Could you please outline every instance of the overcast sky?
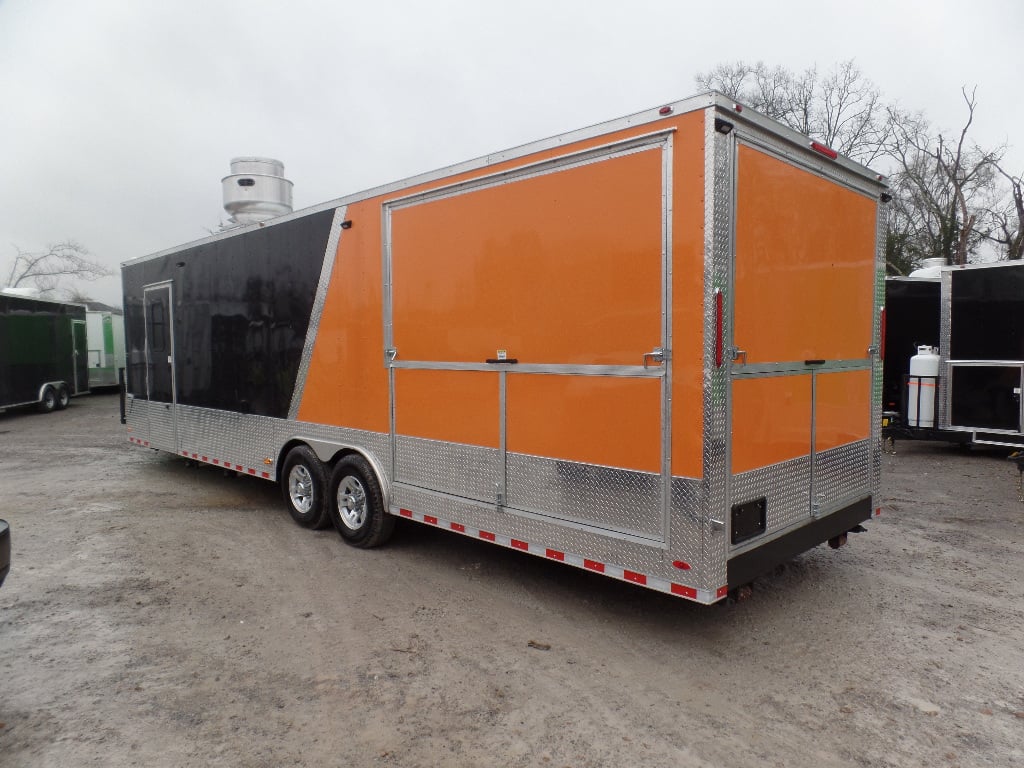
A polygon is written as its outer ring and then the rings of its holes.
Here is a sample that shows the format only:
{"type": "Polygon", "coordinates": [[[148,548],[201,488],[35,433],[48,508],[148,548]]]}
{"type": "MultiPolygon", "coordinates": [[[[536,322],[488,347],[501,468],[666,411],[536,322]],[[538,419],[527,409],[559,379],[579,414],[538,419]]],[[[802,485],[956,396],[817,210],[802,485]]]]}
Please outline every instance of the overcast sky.
{"type": "MultiPolygon", "coordinates": [[[[429,170],[693,95],[695,74],[723,62],[759,60],[797,70],[853,59],[888,99],[925,112],[937,127],[958,131],[965,116],[960,86],[979,86],[974,136],[981,144],[1011,143],[1010,166],[1024,171],[1024,2],[1020,0],[892,0],[699,3],[680,0],[457,0],[368,2],[293,0],[0,0],[0,267],[2,280],[17,248],[31,251],[68,238],[77,240],[113,269],[125,260],[203,237],[223,219],[220,181],[234,156],[264,155],[284,161],[297,209],[429,170]]],[[[120,305],[120,274],[83,287],[97,299],[120,305]]]]}

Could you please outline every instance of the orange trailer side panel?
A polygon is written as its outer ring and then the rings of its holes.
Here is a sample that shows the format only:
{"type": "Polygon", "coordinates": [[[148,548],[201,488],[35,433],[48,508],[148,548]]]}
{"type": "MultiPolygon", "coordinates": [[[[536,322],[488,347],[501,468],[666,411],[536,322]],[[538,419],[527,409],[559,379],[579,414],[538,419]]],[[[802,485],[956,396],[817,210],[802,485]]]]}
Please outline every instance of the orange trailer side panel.
{"type": "Polygon", "coordinates": [[[698,112],[681,116],[674,139],[673,198],[672,348],[672,475],[696,478],[703,475],[704,313],[704,255],[705,195],[704,112],[698,112]]]}
{"type": "Polygon", "coordinates": [[[492,448],[499,447],[500,424],[498,375],[492,372],[435,370],[397,369],[395,375],[396,433],[408,436],[492,448]]]}
{"type": "Polygon", "coordinates": [[[656,473],[661,472],[660,381],[652,379],[629,379],[605,377],[544,375],[509,375],[507,390],[507,448],[512,452],[656,473]]]}
{"type": "Polygon", "coordinates": [[[378,201],[370,200],[350,205],[346,215],[357,224],[342,233],[312,356],[303,397],[298,414],[299,421],[336,425],[379,432],[389,431],[388,390],[388,374],[383,362],[380,205],[378,201]]]}
{"type": "Polygon", "coordinates": [[[640,365],[643,353],[660,344],[662,222],[661,151],[649,150],[397,209],[392,212],[392,263],[394,340],[400,360],[481,363],[503,349],[523,363],[640,365]]]}
{"type": "Polygon", "coordinates": [[[855,371],[823,372],[816,375],[816,412],[815,451],[823,451],[869,438],[871,430],[870,420],[871,408],[871,370],[857,370],[855,371]]]}
{"type": "Polygon", "coordinates": [[[811,443],[811,374],[805,375],[736,380],[733,385],[732,472],[735,474],[808,455],[811,443]]]}
{"type": "Polygon", "coordinates": [[[866,358],[871,344],[875,248],[876,205],[871,199],[750,147],[740,145],[738,160],[735,305],[743,310],[735,315],[735,343],[747,352],[748,363],[866,358]]]}

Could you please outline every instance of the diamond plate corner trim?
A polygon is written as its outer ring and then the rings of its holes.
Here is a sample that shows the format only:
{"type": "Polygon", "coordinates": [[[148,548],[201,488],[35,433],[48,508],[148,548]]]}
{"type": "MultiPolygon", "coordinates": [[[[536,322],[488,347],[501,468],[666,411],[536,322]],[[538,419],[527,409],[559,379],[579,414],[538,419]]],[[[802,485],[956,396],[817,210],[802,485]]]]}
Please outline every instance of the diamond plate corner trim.
{"type": "Polygon", "coordinates": [[[949,429],[952,420],[950,412],[949,393],[950,366],[949,361],[951,356],[952,286],[953,270],[942,270],[940,279],[941,283],[940,292],[940,349],[939,374],[937,392],[938,397],[937,412],[939,429],[949,429]]]}
{"type": "Polygon", "coordinates": [[[883,361],[880,355],[881,343],[881,312],[885,302],[885,235],[888,213],[884,205],[878,203],[876,222],[876,277],[875,281],[872,341],[874,351],[871,356],[872,374],[871,426],[870,441],[867,450],[870,455],[871,472],[870,481],[871,494],[877,501],[881,491],[881,478],[882,456],[881,436],[883,375],[883,361]]]}
{"type": "Polygon", "coordinates": [[[703,475],[699,499],[696,504],[700,521],[699,588],[714,593],[727,582],[727,531],[710,524],[716,513],[723,515],[730,495],[729,483],[728,426],[730,417],[729,378],[730,363],[725,362],[719,370],[715,368],[716,289],[724,292],[727,311],[723,312],[723,344],[728,347],[732,340],[732,297],[731,265],[733,254],[733,221],[735,206],[735,131],[723,136],[715,130],[716,109],[707,109],[705,115],[704,310],[703,475]]]}
{"type": "Polygon", "coordinates": [[[347,205],[336,209],[331,224],[331,229],[325,252],[320,276],[314,300],[292,398],[288,412],[288,419],[293,420],[297,419],[298,411],[302,401],[307,377],[324,307],[342,232],[341,225],[347,212],[347,205]]]}

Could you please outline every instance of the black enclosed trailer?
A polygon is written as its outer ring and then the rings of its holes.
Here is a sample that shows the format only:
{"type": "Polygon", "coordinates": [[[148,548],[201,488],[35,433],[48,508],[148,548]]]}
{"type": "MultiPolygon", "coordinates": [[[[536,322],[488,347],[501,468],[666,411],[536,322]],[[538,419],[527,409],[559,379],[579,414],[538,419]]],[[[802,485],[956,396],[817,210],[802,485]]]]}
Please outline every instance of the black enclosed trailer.
{"type": "Polygon", "coordinates": [[[910,360],[921,346],[938,347],[941,330],[940,278],[922,278],[892,277],[885,280],[885,317],[883,351],[883,411],[905,414],[907,405],[905,401],[910,360]]]}
{"type": "Polygon", "coordinates": [[[37,404],[42,412],[65,408],[72,396],[88,392],[86,319],[84,306],[0,291],[0,410],[12,407],[37,404]]]}
{"type": "Polygon", "coordinates": [[[884,428],[885,436],[1017,447],[1024,446],[1024,416],[1021,394],[1024,383],[1024,262],[1002,263],[943,268],[939,280],[887,280],[886,293],[884,408],[888,422],[884,428]],[[918,344],[938,347],[939,362],[933,388],[920,377],[910,376],[910,361],[918,344]],[[934,396],[935,427],[917,428],[907,414],[916,411],[910,399],[934,396]]]}

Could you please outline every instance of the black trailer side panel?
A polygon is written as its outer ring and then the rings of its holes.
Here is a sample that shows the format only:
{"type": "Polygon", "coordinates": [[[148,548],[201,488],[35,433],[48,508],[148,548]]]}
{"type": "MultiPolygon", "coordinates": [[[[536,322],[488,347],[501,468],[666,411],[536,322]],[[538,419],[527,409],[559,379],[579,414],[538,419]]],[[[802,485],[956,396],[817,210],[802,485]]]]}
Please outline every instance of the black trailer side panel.
{"type": "Polygon", "coordinates": [[[87,373],[87,362],[84,345],[79,354],[75,354],[73,321],[80,321],[84,330],[85,310],[83,306],[8,294],[0,294],[0,407],[38,401],[41,387],[49,382],[64,382],[73,393],[77,382],[87,373]]]}
{"type": "Polygon", "coordinates": [[[953,270],[951,274],[950,339],[950,360],[1024,360],[1024,263],[989,268],[953,270]]]}
{"type": "Polygon", "coordinates": [[[883,410],[900,411],[905,377],[908,373],[910,358],[916,354],[917,347],[921,345],[940,347],[941,317],[941,284],[939,280],[921,279],[886,279],[885,288],[885,357],[883,363],[883,410]]]}
{"type": "Polygon", "coordinates": [[[335,211],[327,210],[127,265],[123,269],[128,393],[146,400],[146,339],[143,297],[145,286],[171,281],[177,403],[282,418],[286,417],[294,388],[335,211]]]}

